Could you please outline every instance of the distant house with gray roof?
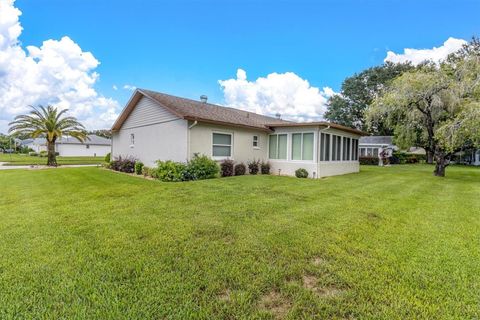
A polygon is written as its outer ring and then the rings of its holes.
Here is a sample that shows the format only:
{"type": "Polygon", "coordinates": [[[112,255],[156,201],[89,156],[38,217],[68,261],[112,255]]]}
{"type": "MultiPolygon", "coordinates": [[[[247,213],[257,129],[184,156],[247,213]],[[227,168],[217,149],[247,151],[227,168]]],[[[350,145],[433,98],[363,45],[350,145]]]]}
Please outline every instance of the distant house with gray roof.
{"type": "Polygon", "coordinates": [[[360,157],[378,157],[379,152],[380,148],[383,149],[389,148],[393,150],[399,149],[393,144],[393,136],[364,136],[359,139],[359,147],[360,157]]]}
{"type": "MultiPolygon", "coordinates": [[[[83,143],[74,138],[69,136],[65,136],[57,140],[55,144],[55,149],[59,154],[61,156],[96,156],[103,157],[111,151],[111,139],[109,139],[95,135],[88,135],[88,139],[83,143]]],[[[27,139],[22,141],[21,145],[30,148],[36,152],[47,151],[47,142],[45,138],[37,138],[35,139],[27,139]]]]}

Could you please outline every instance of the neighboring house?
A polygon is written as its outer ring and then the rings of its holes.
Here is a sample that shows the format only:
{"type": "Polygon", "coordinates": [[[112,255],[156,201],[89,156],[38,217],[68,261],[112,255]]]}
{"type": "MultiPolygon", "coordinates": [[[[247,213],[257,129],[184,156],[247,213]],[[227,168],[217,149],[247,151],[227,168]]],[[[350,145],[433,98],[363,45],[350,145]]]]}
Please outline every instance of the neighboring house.
{"type": "Polygon", "coordinates": [[[359,172],[358,149],[358,138],[366,133],[355,129],[325,122],[299,123],[286,121],[279,118],[269,117],[237,109],[208,104],[204,96],[201,102],[142,89],[137,89],[112,127],[112,157],[132,156],[149,166],[154,166],[157,160],[170,160],[182,162],[188,161],[196,154],[204,154],[216,160],[231,159],[238,163],[254,160],[269,161],[274,174],[294,175],[296,169],[305,168],[311,177],[322,177],[355,172],[359,172]]]}
{"type": "Polygon", "coordinates": [[[470,150],[462,151],[457,153],[456,155],[455,162],[457,163],[469,165],[480,166],[480,149],[472,149],[470,150]]]}
{"type": "MultiPolygon", "coordinates": [[[[55,149],[59,154],[61,156],[98,156],[103,157],[111,151],[111,140],[109,139],[94,135],[88,135],[88,139],[83,143],[72,137],[65,136],[57,140],[55,144],[55,149]]],[[[34,139],[23,140],[22,145],[26,146],[38,153],[42,151],[47,151],[47,143],[45,138],[38,138],[34,139]]]]}
{"type": "Polygon", "coordinates": [[[364,136],[359,139],[360,157],[378,157],[379,151],[380,148],[384,149],[388,148],[394,150],[398,149],[393,143],[393,136],[364,136]]]}

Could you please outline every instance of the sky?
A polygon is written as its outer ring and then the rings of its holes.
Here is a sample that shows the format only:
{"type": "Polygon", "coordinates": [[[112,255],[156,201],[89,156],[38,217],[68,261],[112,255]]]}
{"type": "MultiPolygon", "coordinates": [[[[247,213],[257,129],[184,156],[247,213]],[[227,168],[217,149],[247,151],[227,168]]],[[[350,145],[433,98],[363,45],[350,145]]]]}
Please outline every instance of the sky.
{"type": "Polygon", "coordinates": [[[21,0],[0,0],[0,132],[6,132],[13,116],[28,112],[28,105],[49,104],[68,109],[70,114],[77,117],[89,129],[109,128],[119,114],[135,88],[145,88],[194,99],[205,93],[211,102],[270,115],[281,113],[282,117],[299,121],[320,120],[325,111],[328,97],[340,91],[342,81],[353,74],[386,61],[418,63],[425,59],[440,60],[474,36],[480,36],[480,1],[341,1],[177,1],[21,0]]]}

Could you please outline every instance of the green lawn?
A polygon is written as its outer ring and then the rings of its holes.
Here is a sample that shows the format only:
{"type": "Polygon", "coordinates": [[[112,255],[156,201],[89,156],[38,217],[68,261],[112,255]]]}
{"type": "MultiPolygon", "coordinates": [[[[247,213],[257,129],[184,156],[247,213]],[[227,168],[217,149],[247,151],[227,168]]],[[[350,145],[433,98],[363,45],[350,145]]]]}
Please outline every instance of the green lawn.
{"type": "MultiPolygon", "coordinates": [[[[30,156],[22,154],[6,154],[0,153],[0,162],[8,162],[3,165],[46,165],[47,161],[47,157],[38,157],[30,156]]],[[[57,156],[57,163],[60,165],[64,165],[95,164],[104,163],[104,157],[63,157],[57,156]]]]}
{"type": "Polygon", "coordinates": [[[445,179],[432,177],[432,166],[362,167],[362,173],[317,180],[272,176],[246,176],[185,183],[161,183],[94,168],[31,170],[12,170],[0,172],[0,319],[18,318],[25,319],[269,319],[277,318],[354,319],[478,319],[480,315],[480,172],[479,168],[449,167],[445,179]]]}

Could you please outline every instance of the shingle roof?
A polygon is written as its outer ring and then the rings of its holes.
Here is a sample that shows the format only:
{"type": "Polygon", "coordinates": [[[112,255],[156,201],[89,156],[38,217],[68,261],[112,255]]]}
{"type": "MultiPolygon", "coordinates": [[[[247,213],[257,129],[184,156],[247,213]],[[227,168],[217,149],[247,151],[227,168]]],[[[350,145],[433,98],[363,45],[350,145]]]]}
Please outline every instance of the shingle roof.
{"type": "Polygon", "coordinates": [[[257,127],[265,130],[265,123],[279,124],[280,123],[289,123],[289,121],[241,110],[233,108],[225,107],[193,100],[142,89],[140,91],[149,97],[158,102],[162,105],[187,119],[196,120],[203,120],[242,125],[250,127],[257,127]]]}
{"type": "MultiPolygon", "coordinates": [[[[79,144],[100,145],[111,145],[111,139],[104,138],[96,135],[88,135],[88,139],[83,143],[72,137],[69,137],[65,136],[61,138],[56,141],[56,144],[79,144]]],[[[46,143],[46,139],[44,138],[37,138],[33,140],[33,143],[39,145],[45,145],[46,143]]]]}
{"type": "MultiPolygon", "coordinates": [[[[144,89],[137,89],[121,114],[112,127],[113,131],[119,130],[126,119],[142,96],[145,96],[155,101],[160,105],[179,117],[184,119],[203,122],[243,127],[252,128],[271,132],[273,127],[287,126],[306,125],[306,123],[298,123],[277,118],[237,109],[203,102],[175,96],[144,89]]],[[[363,135],[366,134],[358,130],[334,124],[331,124],[339,129],[352,132],[363,135]]],[[[328,125],[331,123],[323,122],[321,123],[312,123],[311,125],[328,125]]]]}
{"type": "Polygon", "coordinates": [[[95,135],[87,135],[88,139],[83,143],[81,142],[75,138],[71,137],[65,136],[58,140],[57,141],[56,143],[61,144],[79,144],[100,145],[111,145],[111,139],[109,139],[95,135]]]}
{"type": "Polygon", "coordinates": [[[364,136],[366,137],[361,137],[359,140],[359,144],[373,144],[392,145],[393,143],[393,136],[364,136]]]}

